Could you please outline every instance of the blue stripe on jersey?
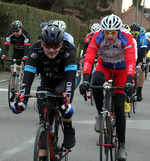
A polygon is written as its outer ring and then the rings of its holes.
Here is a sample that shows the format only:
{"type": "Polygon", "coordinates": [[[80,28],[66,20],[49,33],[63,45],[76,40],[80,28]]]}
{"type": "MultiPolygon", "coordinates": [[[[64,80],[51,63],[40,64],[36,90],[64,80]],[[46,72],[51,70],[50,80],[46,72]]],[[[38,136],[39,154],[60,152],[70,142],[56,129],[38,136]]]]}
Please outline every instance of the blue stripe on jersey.
{"type": "Polygon", "coordinates": [[[36,68],[32,66],[28,65],[25,65],[25,71],[30,71],[28,72],[36,73],[36,68]]]}
{"type": "Polygon", "coordinates": [[[77,71],[77,65],[73,64],[71,65],[69,65],[65,67],[65,71],[73,70],[77,71]]]}

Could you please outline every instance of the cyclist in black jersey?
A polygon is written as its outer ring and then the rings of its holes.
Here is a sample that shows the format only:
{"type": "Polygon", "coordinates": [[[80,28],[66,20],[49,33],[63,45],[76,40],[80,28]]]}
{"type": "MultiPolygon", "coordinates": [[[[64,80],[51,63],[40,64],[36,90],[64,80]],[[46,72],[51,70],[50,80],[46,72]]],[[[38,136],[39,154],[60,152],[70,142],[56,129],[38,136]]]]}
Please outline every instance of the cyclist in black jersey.
{"type": "MultiPolygon", "coordinates": [[[[13,47],[12,59],[25,59],[26,61],[29,50],[30,44],[30,36],[28,32],[23,29],[23,26],[21,22],[17,20],[15,21],[13,21],[10,26],[10,30],[7,34],[5,40],[3,50],[3,54],[1,58],[4,59],[6,59],[7,54],[9,50],[10,45],[14,46],[13,47]]],[[[15,93],[14,88],[13,86],[11,90],[12,94],[12,96],[10,100],[11,101],[13,101],[15,97],[15,93]]],[[[14,65],[13,67],[13,62],[11,62],[11,71],[13,71],[14,65]]],[[[17,63],[19,66],[21,62],[17,62],[17,63]]]]}
{"type": "MultiPolygon", "coordinates": [[[[76,52],[74,46],[67,41],[63,40],[63,35],[64,37],[63,31],[60,30],[58,26],[50,25],[42,30],[41,39],[36,42],[31,46],[27,61],[25,66],[24,77],[22,85],[21,95],[25,95],[30,93],[30,89],[35,75],[38,73],[39,77],[39,81],[37,89],[38,91],[47,90],[56,94],[61,94],[64,92],[66,92],[69,98],[69,104],[67,110],[64,110],[62,101],[59,102],[60,109],[63,117],[64,123],[64,146],[68,149],[72,148],[75,144],[75,131],[72,125],[72,116],[74,112],[74,108],[71,104],[73,99],[74,92],[76,84],[75,80],[76,76],[77,66],[77,61],[76,52]]],[[[20,110],[22,111],[26,110],[28,99],[23,98],[16,108],[16,103],[14,102],[12,106],[12,111],[17,114],[20,113],[18,106],[22,109],[20,110]]],[[[43,120],[44,114],[44,103],[42,100],[38,102],[38,107],[39,111],[40,119],[43,120]]],[[[46,157],[41,155],[41,161],[45,161],[46,157]]],[[[45,144],[44,146],[40,149],[45,149],[45,144]]]]}
{"type": "Polygon", "coordinates": [[[17,20],[13,22],[12,22],[10,26],[10,28],[11,30],[7,33],[4,44],[3,51],[2,59],[5,59],[9,49],[10,45],[14,46],[13,47],[13,50],[12,59],[22,59],[22,58],[26,59],[27,57],[30,45],[30,36],[28,32],[23,29],[23,26],[21,22],[17,20]]]}

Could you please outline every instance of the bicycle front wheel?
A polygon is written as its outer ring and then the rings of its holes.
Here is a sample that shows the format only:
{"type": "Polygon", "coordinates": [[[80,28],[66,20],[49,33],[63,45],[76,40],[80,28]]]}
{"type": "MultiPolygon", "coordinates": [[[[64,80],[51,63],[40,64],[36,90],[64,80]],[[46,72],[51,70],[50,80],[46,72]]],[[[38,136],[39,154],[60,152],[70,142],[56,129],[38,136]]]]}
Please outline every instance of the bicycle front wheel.
{"type": "Polygon", "coordinates": [[[105,136],[106,128],[104,124],[104,118],[102,115],[100,122],[101,120],[100,125],[100,133],[99,138],[100,152],[100,161],[103,161],[104,160],[105,150],[104,144],[105,142],[105,136]]]}
{"type": "Polygon", "coordinates": [[[16,96],[15,98],[15,94],[18,92],[19,93],[20,92],[19,87],[17,75],[13,74],[10,76],[8,87],[8,101],[9,107],[11,110],[11,105],[13,101],[14,103],[16,96]]]}
{"type": "Polygon", "coordinates": [[[107,117],[106,118],[102,117],[101,120],[100,136],[99,143],[100,141],[100,161],[109,161],[112,155],[110,152],[110,150],[112,147],[111,141],[112,137],[111,128],[110,117],[105,116],[107,117]]]}
{"type": "Polygon", "coordinates": [[[63,123],[62,118],[58,115],[60,114],[56,113],[54,119],[53,128],[54,126],[54,137],[55,135],[53,142],[53,147],[55,159],[56,157],[59,161],[60,160],[68,161],[68,156],[69,150],[67,150],[63,147],[64,131],[63,123]]]}
{"type": "MultiPolygon", "coordinates": [[[[41,155],[42,156],[44,152],[44,149],[42,152],[40,149],[42,146],[42,138],[46,138],[46,132],[44,126],[44,124],[41,124],[38,128],[36,134],[34,146],[34,150],[33,161],[39,161],[39,156],[41,155]]],[[[45,151],[45,156],[46,154],[46,150],[45,151]]],[[[46,149],[46,147],[44,148],[46,149]]]]}

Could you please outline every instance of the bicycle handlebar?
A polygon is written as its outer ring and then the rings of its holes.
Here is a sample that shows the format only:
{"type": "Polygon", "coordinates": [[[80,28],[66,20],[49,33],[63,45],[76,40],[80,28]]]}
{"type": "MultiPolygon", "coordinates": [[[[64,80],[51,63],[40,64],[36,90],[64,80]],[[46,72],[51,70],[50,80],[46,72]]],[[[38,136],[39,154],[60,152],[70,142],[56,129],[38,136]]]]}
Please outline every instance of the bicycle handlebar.
{"type": "Polygon", "coordinates": [[[91,85],[90,88],[101,89],[102,89],[109,90],[107,89],[114,90],[125,90],[125,87],[117,87],[113,86],[108,83],[106,84],[105,84],[102,86],[95,86],[91,85]]]}
{"type": "Polygon", "coordinates": [[[25,62],[25,59],[2,59],[0,60],[7,61],[13,61],[14,63],[19,62],[25,62]]]}
{"type": "MultiPolygon", "coordinates": [[[[37,91],[35,95],[29,95],[31,94],[22,96],[24,98],[36,98],[40,100],[45,99],[49,97],[54,98],[63,98],[63,101],[66,106],[67,107],[68,107],[69,99],[66,93],[64,93],[61,95],[56,95],[51,93],[47,91],[37,91]]],[[[20,99],[18,99],[17,102],[18,103],[20,99]]],[[[18,95],[17,92],[16,94],[18,95]]]]}

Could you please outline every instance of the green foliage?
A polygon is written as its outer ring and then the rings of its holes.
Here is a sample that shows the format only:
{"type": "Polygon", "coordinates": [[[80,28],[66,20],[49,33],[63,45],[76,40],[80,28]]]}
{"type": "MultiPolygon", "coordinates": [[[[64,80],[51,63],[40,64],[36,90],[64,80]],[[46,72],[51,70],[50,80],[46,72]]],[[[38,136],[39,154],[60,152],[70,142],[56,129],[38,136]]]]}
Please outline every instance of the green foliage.
{"type": "MultiPolygon", "coordinates": [[[[67,25],[66,31],[71,34],[74,38],[76,47],[78,47],[79,43],[83,44],[82,39],[83,39],[81,35],[84,34],[84,39],[87,32],[88,31],[86,31],[88,27],[85,25],[83,25],[80,29],[80,20],[73,16],[65,15],[58,14],[53,12],[43,10],[32,7],[30,7],[26,5],[18,5],[14,4],[6,3],[0,1],[0,9],[1,7],[0,14],[1,19],[0,23],[1,25],[0,36],[1,34],[0,41],[0,47],[3,48],[4,40],[4,38],[9,30],[10,30],[10,24],[15,20],[19,20],[22,22],[24,30],[28,31],[31,37],[31,44],[33,44],[37,39],[38,35],[40,31],[40,26],[41,22],[45,21],[47,22],[50,20],[64,20],[66,23],[66,27],[67,25]],[[85,30],[84,28],[85,26],[85,30]]],[[[7,56],[8,57],[10,57],[10,55],[12,52],[12,45],[7,56]]]]}
{"type": "Polygon", "coordinates": [[[46,10],[52,11],[57,13],[70,15],[74,15],[81,20],[87,22],[89,22],[90,19],[101,18],[99,17],[104,16],[112,13],[112,12],[109,8],[110,4],[115,2],[113,1],[115,0],[93,0],[95,1],[87,0],[2,0],[0,1],[6,2],[18,4],[25,4],[34,7],[46,10]]]}

